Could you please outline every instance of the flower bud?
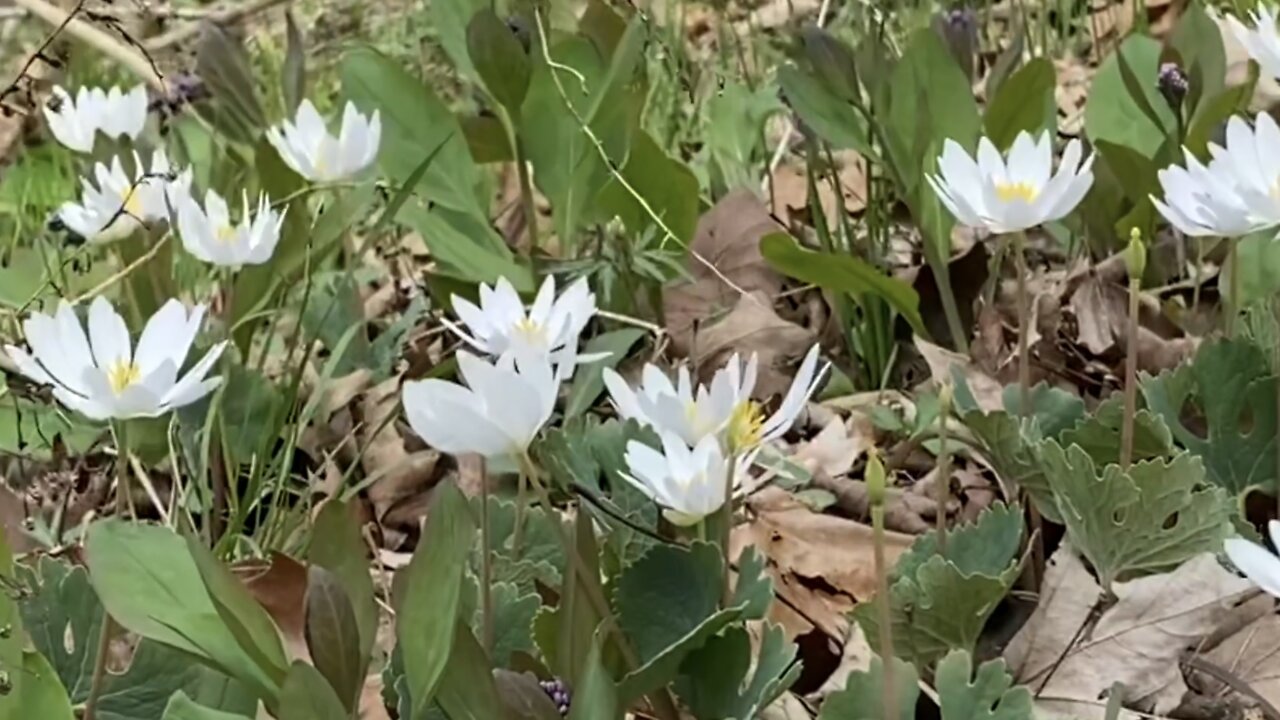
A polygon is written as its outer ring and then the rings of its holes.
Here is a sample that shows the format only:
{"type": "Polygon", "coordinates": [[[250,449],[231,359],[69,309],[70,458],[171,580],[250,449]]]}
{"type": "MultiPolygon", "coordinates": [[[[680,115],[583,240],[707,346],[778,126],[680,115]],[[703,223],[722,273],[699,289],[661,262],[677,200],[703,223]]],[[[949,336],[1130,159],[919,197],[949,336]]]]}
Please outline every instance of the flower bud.
{"type": "Polygon", "coordinates": [[[1131,230],[1129,244],[1125,251],[1125,263],[1130,279],[1140,279],[1143,275],[1145,270],[1147,251],[1142,239],[1142,232],[1136,227],[1131,230]]]}
{"type": "Polygon", "coordinates": [[[938,395],[940,409],[939,413],[943,420],[950,415],[954,400],[954,386],[950,378],[942,380],[939,390],[938,395]]]}
{"type": "Polygon", "coordinates": [[[872,507],[884,506],[886,493],[886,475],[884,467],[879,457],[879,452],[873,447],[869,453],[865,476],[865,481],[868,491],[868,498],[872,507]]]}
{"type": "Polygon", "coordinates": [[[1160,67],[1157,80],[1157,86],[1161,94],[1172,109],[1176,110],[1180,108],[1189,88],[1188,78],[1184,72],[1175,62],[1165,62],[1160,67]]]}

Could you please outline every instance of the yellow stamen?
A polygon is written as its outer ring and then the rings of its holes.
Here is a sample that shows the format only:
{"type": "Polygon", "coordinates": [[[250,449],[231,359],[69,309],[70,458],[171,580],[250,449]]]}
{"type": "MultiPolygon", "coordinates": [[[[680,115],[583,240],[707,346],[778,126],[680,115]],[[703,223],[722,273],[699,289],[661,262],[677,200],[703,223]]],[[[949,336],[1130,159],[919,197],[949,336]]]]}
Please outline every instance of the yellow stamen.
{"type": "Polygon", "coordinates": [[[763,428],[765,420],[763,410],[759,404],[751,401],[743,401],[736,406],[731,415],[728,427],[728,437],[730,448],[736,453],[759,445],[762,440],[763,428]]]}
{"type": "Polygon", "coordinates": [[[231,224],[220,226],[215,233],[215,236],[217,240],[223,243],[230,243],[234,241],[236,237],[236,229],[231,224]]]}
{"type": "Polygon", "coordinates": [[[1017,182],[1013,183],[997,183],[995,186],[995,191],[998,198],[1003,202],[1008,202],[1016,199],[1028,203],[1032,202],[1039,196],[1039,190],[1031,184],[1026,182],[1017,182]]]}
{"type": "Polygon", "coordinates": [[[141,193],[137,188],[131,188],[124,199],[123,206],[124,212],[129,216],[141,220],[144,214],[141,193]]]}
{"type": "Polygon", "coordinates": [[[118,395],[133,384],[141,380],[141,371],[136,363],[119,360],[111,365],[107,371],[108,382],[113,392],[118,395]]]}
{"type": "Polygon", "coordinates": [[[515,323],[514,328],[515,333],[522,336],[530,345],[539,345],[545,342],[545,330],[542,324],[526,317],[519,320],[515,323]]]}

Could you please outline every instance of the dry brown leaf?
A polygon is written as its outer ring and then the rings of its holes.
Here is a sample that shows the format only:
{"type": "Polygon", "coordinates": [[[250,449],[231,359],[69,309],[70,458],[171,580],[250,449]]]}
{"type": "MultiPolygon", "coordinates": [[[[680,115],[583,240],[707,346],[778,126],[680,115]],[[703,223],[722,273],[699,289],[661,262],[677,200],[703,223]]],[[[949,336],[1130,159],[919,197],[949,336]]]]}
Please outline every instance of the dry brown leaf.
{"type": "Polygon", "coordinates": [[[815,341],[815,335],[807,329],[779,317],[772,307],[772,298],[764,292],[754,292],[740,298],[731,313],[716,323],[700,329],[697,335],[694,363],[704,373],[709,373],[722,366],[733,354],[739,353],[744,357],[756,354],[759,365],[759,375],[753,396],[765,398],[786,393],[794,373],[790,367],[791,361],[803,355],[815,341]]]}
{"type": "Polygon", "coordinates": [[[251,594],[267,611],[280,631],[290,658],[311,661],[305,638],[305,603],[308,580],[307,568],[296,560],[279,553],[273,553],[270,562],[253,561],[232,566],[233,573],[239,577],[251,594]]]}
{"type": "Polygon", "coordinates": [[[994,378],[984,372],[965,356],[924,340],[916,335],[914,343],[928,365],[934,382],[950,381],[953,377],[953,368],[959,368],[978,406],[985,411],[995,411],[1003,409],[1003,386],[994,378]]]}
{"type": "Polygon", "coordinates": [[[1041,689],[1036,705],[1050,717],[1104,718],[1105,694],[1116,681],[1125,684],[1125,702],[1164,715],[1178,705],[1187,689],[1179,667],[1179,657],[1215,631],[1232,601],[1252,586],[1250,582],[1223,569],[1212,554],[1201,554],[1171,572],[1115,584],[1116,604],[1106,611],[1091,630],[1082,631],[1103,591],[1075,553],[1065,545],[1055,553],[1048,566],[1039,606],[1003,653],[1018,682],[1041,689]]]}
{"type": "MultiPolygon", "coordinates": [[[[1239,630],[1206,655],[1206,660],[1235,674],[1263,698],[1274,706],[1280,705],[1280,616],[1273,613],[1268,613],[1253,623],[1239,630]]],[[[1217,692],[1226,687],[1215,679],[1201,682],[1208,691],[1217,692]]]]}
{"type": "Polygon", "coordinates": [[[424,495],[436,480],[436,468],[440,455],[434,450],[425,450],[414,453],[408,451],[394,421],[388,419],[398,412],[400,379],[397,375],[369,389],[360,400],[360,414],[363,420],[360,431],[361,441],[365,449],[361,462],[366,476],[376,478],[366,492],[379,521],[390,526],[417,526],[417,517],[412,513],[391,513],[403,501],[424,495]]]}
{"type": "Polygon", "coordinates": [[[1075,316],[1077,325],[1077,341],[1097,357],[1114,348],[1117,338],[1126,336],[1128,312],[1128,290],[1097,274],[1091,274],[1077,285],[1069,300],[1068,306],[1075,316]]]}
{"type": "Polygon", "coordinates": [[[699,219],[690,252],[699,254],[715,271],[695,258],[690,258],[689,269],[692,280],[673,284],[665,289],[663,299],[666,328],[678,353],[688,354],[693,346],[695,325],[712,322],[738,304],[740,293],[719,275],[744,292],[760,291],[770,299],[764,306],[769,306],[781,287],[781,277],[766,264],[759,250],[759,241],[767,234],[782,230],[756,195],[745,189],[727,195],[699,219]]]}
{"type": "MultiPolygon", "coordinates": [[[[775,214],[791,227],[793,220],[808,221],[809,212],[797,213],[808,208],[808,177],[803,166],[788,163],[779,166],[772,175],[772,206],[775,214]]],[[[866,207],[867,195],[867,181],[864,160],[855,151],[841,151],[835,154],[835,160],[839,168],[837,174],[843,198],[843,212],[851,214],[860,213],[866,207]]],[[[823,214],[829,224],[838,223],[836,192],[829,177],[819,177],[817,191],[823,214]]]]}
{"type": "Polygon", "coordinates": [[[25,532],[27,515],[26,506],[22,497],[11,489],[7,483],[0,482],[0,527],[3,531],[5,540],[13,554],[19,554],[28,552],[36,547],[34,540],[25,532]]]}
{"type": "Polygon", "coordinates": [[[817,690],[808,697],[820,701],[831,694],[845,690],[849,675],[855,672],[865,672],[870,669],[871,661],[875,654],[870,645],[860,624],[853,622],[848,636],[844,642],[840,661],[836,668],[817,690]]]}
{"type": "MultiPolygon", "coordinates": [[[[874,594],[876,583],[871,527],[841,517],[816,513],[788,493],[770,486],[748,500],[753,520],[734,528],[731,545],[735,557],[748,545],[753,545],[766,557],[778,593],[787,603],[775,603],[770,615],[793,637],[815,627],[834,638],[844,638],[849,628],[848,614],[858,602],[867,600],[874,594]]],[[[909,535],[887,532],[887,562],[894,563],[915,539],[909,535]]]]}

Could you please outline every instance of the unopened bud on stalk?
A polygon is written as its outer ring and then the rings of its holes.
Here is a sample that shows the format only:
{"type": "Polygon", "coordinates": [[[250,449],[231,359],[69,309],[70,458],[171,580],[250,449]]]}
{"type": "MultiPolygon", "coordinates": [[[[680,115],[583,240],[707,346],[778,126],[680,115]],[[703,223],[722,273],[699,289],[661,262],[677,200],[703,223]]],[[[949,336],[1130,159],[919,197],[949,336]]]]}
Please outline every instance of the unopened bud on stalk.
{"type": "Polygon", "coordinates": [[[1144,274],[1147,256],[1147,251],[1143,241],[1141,231],[1135,227],[1130,231],[1130,240],[1125,253],[1125,263],[1130,279],[1140,279],[1144,274]]]}
{"type": "Polygon", "coordinates": [[[954,386],[949,378],[941,382],[938,394],[940,409],[940,415],[944,420],[950,413],[954,400],[954,386]]]}
{"type": "Polygon", "coordinates": [[[886,476],[884,467],[879,457],[879,452],[873,447],[869,453],[865,476],[865,480],[868,491],[868,498],[872,508],[882,507],[885,503],[886,493],[886,476]]]}
{"type": "Polygon", "coordinates": [[[1160,65],[1157,81],[1157,86],[1161,94],[1172,109],[1179,110],[1189,89],[1189,82],[1185,73],[1176,63],[1167,62],[1160,65]]]}

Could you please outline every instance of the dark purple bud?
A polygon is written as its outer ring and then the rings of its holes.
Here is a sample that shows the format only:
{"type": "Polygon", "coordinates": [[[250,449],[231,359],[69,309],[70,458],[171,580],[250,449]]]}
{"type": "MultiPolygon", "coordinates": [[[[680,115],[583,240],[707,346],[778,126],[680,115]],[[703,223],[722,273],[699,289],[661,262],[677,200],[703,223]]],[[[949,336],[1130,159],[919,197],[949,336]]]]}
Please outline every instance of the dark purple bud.
{"type": "Polygon", "coordinates": [[[1175,110],[1179,109],[1189,89],[1189,83],[1186,74],[1176,63],[1166,62],[1161,65],[1158,73],[1157,86],[1162,95],[1171,107],[1175,110]]]}
{"type": "Polygon", "coordinates": [[[564,717],[569,714],[571,697],[569,690],[562,680],[556,678],[551,680],[540,681],[540,685],[544,691],[555,704],[560,715],[564,717]]]}
{"type": "Polygon", "coordinates": [[[933,25],[948,47],[950,52],[966,76],[972,81],[975,68],[975,60],[978,49],[977,17],[973,10],[961,7],[945,11],[936,16],[933,25]]]}

